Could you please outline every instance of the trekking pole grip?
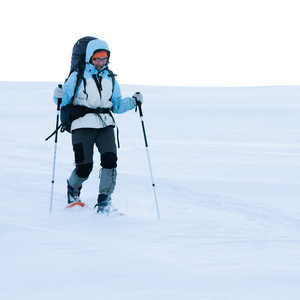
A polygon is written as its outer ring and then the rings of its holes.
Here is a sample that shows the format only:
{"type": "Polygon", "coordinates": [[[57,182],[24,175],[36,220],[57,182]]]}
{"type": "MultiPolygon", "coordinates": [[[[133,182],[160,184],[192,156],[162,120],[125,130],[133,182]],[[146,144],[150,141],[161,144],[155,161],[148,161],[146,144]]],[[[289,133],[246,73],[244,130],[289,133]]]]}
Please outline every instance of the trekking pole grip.
{"type": "MultiPolygon", "coordinates": [[[[60,109],[60,107],[62,100],[62,98],[58,98],[57,107],[57,111],[61,110],[60,109]]],[[[61,88],[62,88],[62,84],[58,84],[58,87],[61,88]]]]}
{"type": "MultiPolygon", "coordinates": [[[[142,103],[135,98],[136,100],[137,106],[139,110],[140,117],[143,117],[142,106],[141,108],[142,104],[142,103]]],[[[140,92],[136,92],[136,94],[140,94],[140,92]]]]}

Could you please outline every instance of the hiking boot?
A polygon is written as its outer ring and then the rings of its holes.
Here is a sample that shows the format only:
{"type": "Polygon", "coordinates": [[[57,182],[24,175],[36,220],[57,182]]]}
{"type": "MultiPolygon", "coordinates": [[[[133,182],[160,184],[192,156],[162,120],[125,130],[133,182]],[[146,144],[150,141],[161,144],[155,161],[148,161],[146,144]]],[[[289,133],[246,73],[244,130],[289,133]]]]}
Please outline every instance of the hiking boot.
{"type": "Polygon", "coordinates": [[[75,189],[70,185],[68,179],[67,182],[67,196],[68,202],[69,204],[75,202],[81,202],[80,196],[80,192],[82,187],[81,185],[77,190],[73,190],[75,189]]]}
{"type": "Polygon", "coordinates": [[[111,197],[109,195],[102,193],[98,195],[97,203],[94,208],[98,207],[97,208],[97,213],[107,213],[107,215],[110,211],[111,203],[111,197]]]}

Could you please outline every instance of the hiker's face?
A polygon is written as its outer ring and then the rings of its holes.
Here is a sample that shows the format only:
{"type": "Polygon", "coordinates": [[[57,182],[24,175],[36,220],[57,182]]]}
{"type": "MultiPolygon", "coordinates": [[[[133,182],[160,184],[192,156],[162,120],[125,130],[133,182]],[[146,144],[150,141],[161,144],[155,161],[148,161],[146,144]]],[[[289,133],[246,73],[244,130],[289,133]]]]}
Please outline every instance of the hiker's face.
{"type": "Polygon", "coordinates": [[[106,57],[100,58],[102,57],[97,57],[92,59],[92,64],[97,68],[95,69],[99,70],[106,64],[108,59],[106,57]]]}

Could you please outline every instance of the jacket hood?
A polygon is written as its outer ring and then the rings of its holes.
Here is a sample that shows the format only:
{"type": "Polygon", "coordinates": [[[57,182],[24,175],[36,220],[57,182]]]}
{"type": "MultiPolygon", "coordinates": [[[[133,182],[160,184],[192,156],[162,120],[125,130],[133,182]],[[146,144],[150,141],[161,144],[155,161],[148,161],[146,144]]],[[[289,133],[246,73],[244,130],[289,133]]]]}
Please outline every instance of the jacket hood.
{"type": "Polygon", "coordinates": [[[110,51],[107,43],[104,41],[97,39],[93,39],[95,40],[91,40],[87,45],[86,52],[86,59],[85,57],[86,63],[90,63],[89,62],[91,58],[95,52],[95,51],[100,50],[106,50],[108,53],[108,59],[110,55],[110,51]]]}

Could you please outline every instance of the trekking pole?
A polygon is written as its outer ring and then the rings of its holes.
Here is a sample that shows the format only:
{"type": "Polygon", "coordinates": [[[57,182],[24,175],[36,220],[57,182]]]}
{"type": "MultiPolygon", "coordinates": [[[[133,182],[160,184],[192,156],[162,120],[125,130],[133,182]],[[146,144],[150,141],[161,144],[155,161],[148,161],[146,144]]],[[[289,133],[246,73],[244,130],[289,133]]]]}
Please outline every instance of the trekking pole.
{"type": "MultiPolygon", "coordinates": [[[[59,117],[60,105],[62,101],[62,98],[58,98],[57,107],[57,114],[56,123],[55,138],[54,155],[53,165],[52,180],[51,194],[50,203],[50,213],[52,212],[52,208],[53,192],[54,187],[55,169],[56,160],[57,144],[58,135],[59,125],[59,117]]],[[[62,86],[63,85],[59,85],[60,89],[62,86]]]]}
{"type": "MultiPolygon", "coordinates": [[[[141,121],[144,138],[147,155],[151,178],[154,195],[156,206],[158,219],[160,219],[160,216],[158,204],[156,193],[155,185],[153,177],[152,169],[151,165],[149,152],[148,148],[148,144],[146,134],[144,122],[143,117],[142,107],[140,106],[143,104],[136,99],[136,103],[139,110],[140,118],[141,121]]],[[[136,93],[139,94],[139,92],[136,93]]]]}

